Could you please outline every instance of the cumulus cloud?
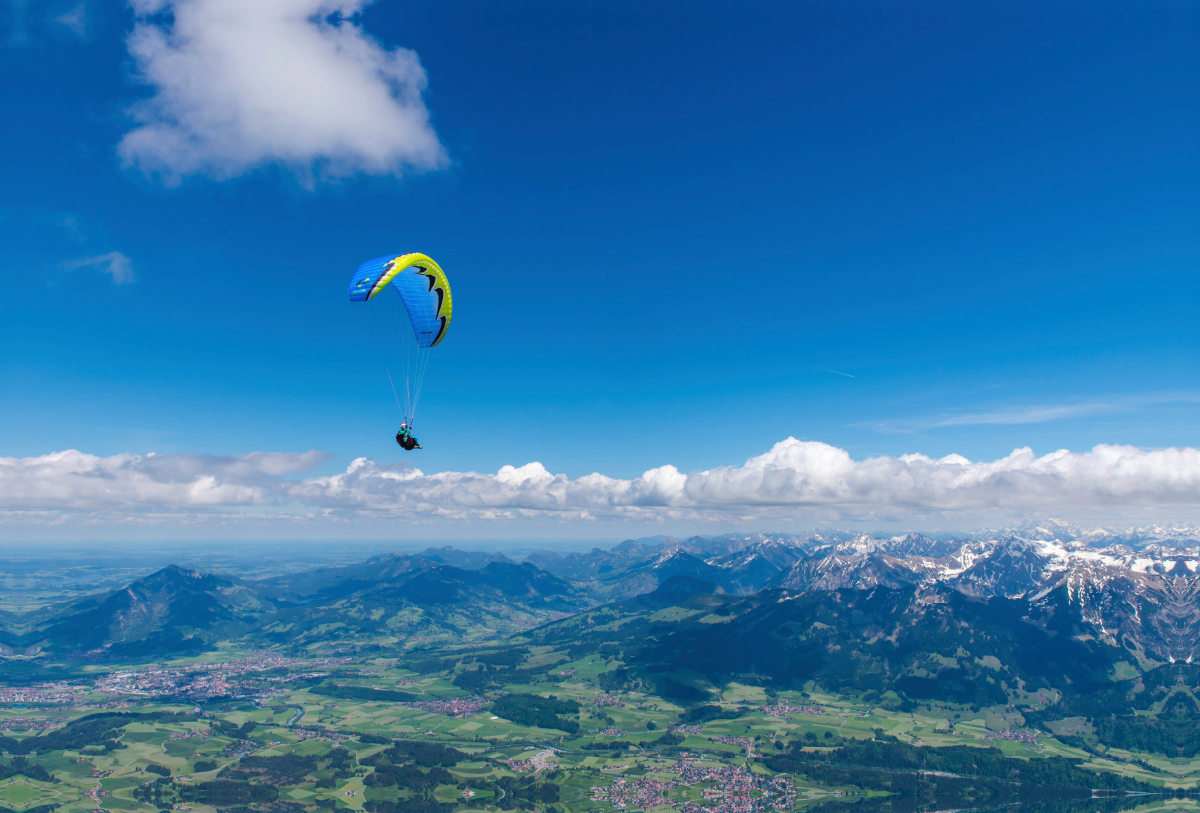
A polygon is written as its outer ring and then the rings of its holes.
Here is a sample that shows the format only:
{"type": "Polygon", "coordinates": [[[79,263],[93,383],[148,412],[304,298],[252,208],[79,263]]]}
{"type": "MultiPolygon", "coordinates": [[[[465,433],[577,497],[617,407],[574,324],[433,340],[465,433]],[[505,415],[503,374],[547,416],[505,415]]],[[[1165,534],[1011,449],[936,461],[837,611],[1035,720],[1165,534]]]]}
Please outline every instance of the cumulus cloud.
{"type": "Polygon", "coordinates": [[[1100,445],[1085,454],[1061,450],[1038,458],[1028,446],[993,462],[973,462],[957,454],[935,459],[922,455],[882,456],[854,462],[846,451],[820,443],[801,442],[790,438],[739,468],[726,467],[689,476],[687,494],[699,504],[882,506],[938,510],[958,510],[980,508],[1029,508],[1200,503],[1200,450],[1189,448],[1146,451],[1130,446],[1100,445]]]}
{"type": "Polygon", "coordinates": [[[323,453],[312,451],[304,453],[257,453],[241,456],[123,454],[102,458],[73,450],[28,458],[0,458],[0,509],[24,512],[117,510],[142,509],[153,510],[278,504],[281,484],[287,475],[309,470],[328,457],[323,453]]]}
{"type": "Polygon", "coordinates": [[[75,260],[63,262],[62,267],[69,270],[87,267],[100,267],[102,271],[109,274],[116,285],[133,282],[134,276],[130,259],[122,253],[117,251],[113,251],[102,255],[75,260]]]}
{"type": "Polygon", "coordinates": [[[93,511],[214,511],[227,518],[229,512],[258,506],[259,514],[301,509],[323,517],[370,517],[404,519],[514,519],[544,517],[579,520],[740,519],[799,516],[809,509],[827,509],[861,515],[865,512],[966,514],[994,508],[1014,511],[1200,505],[1200,449],[1178,448],[1148,451],[1128,446],[1102,445],[1082,454],[1063,450],[1039,457],[1026,447],[992,462],[973,462],[957,454],[937,459],[918,454],[854,459],[845,451],[829,445],[790,438],[742,464],[686,474],[669,465],[655,468],[634,479],[618,479],[595,473],[573,479],[549,472],[540,463],[503,467],[497,473],[455,472],[426,473],[407,465],[381,465],[365,457],[355,460],[343,471],[329,476],[293,477],[326,459],[321,453],[245,455],[240,457],[125,455],[102,458],[71,451],[33,458],[0,458],[0,512],[93,511]]]}
{"type": "Polygon", "coordinates": [[[281,163],[304,175],[342,176],[351,174],[398,175],[408,169],[427,170],[442,166],[447,160],[422,98],[427,78],[415,52],[401,48],[384,49],[350,19],[369,3],[364,0],[130,0],[137,18],[127,44],[141,77],[155,93],[130,111],[139,125],[123,138],[118,151],[126,162],[174,183],[186,175],[203,174],[225,179],[269,163],[281,163]]]}

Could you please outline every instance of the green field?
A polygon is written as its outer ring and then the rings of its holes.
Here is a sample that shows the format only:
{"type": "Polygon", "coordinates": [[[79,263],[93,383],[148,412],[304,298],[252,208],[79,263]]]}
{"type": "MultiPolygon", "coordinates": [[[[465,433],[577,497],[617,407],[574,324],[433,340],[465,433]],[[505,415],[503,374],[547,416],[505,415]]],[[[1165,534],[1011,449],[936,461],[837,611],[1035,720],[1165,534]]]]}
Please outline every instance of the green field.
{"type": "MultiPolygon", "coordinates": [[[[812,684],[784,692],[730,680],[703,700],[663,697],[637,682],[614,685],[623,665],[616,653],[576,651],[519,639],[484,646],[430,642],[411,655],[407,646],[380,654],[321,648],[302,659],[267,660],[275,656],[229,642],[197,657],[120,668],[147,686],[162,672],[218,674],[229,689],[196,699],[97,690],[113,677],[97,664],[75,668],[73,706],[0,705],[0,726],[6,739],[0,806],[17,811],[53,804],[64,813],[87,810],[260,809],[281,813],[341,809],[379,813],[439,813],[533,809],[559,813],[670,808],[728,813],[748,803],[758,813],[831,804],[870,807],[879,799],[910,792],[888,778],[900,774],[918,778],[933,802],[949,791],[930,776],[955,772],[892,764],[919,755],[974,753],[1014,772],[1038,759],[1061,767],[1084,794],[1092,787],[1121,788],[1162,797],[1130,797],[1121,809],[1192,809],[1193,800],[1174,796],[1200,782],[1200,761],[1112,748],[1079,748],[1078,737],[1090,727],[1083,717],[1054,723],[1063,738],[1027,727],[1017,704],[981,707],[929,702],[901,712],[892,696],[837,695],[812,684]],[[740,802],[728,787],[745,784],[740,802]]],[[[970,790],[980,799],[1004,790],[981,773],[970,790]]],[[[678,685],[703,686],[699,676],[680,669],[670,675],[678,685]]],[[[1035,703],[1034,695],[1013,696],[1014,702],[1035,703]]]]}

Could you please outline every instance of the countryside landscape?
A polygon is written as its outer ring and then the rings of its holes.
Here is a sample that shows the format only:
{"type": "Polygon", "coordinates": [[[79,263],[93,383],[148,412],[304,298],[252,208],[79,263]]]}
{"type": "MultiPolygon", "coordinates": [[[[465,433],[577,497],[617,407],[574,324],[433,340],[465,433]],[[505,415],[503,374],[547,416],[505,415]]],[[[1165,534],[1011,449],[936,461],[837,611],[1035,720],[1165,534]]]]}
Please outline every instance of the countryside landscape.
{"type": "Polygon", "coordinates": [[[695,813],[766,813],[770,811],[1123,810],[1192,808],[1200,772],[1200,667],[1192,666],[1198,529],[1188,525],[1110,531],[1046,522],[968,537],[872,536],[835,531],[633,540],[588,552],[529,551],[519,562],[504,553],[440,547],[341,564],[248,578],[170,565],[114,589],[63,597],[52,567],[5,574],[0,805],[23,813],[62,810],[365,810],[374,813],[533,810],[554,812],[671,810],[695,813]]]}
{"type": "Polygon", "coordinates": [[[654,0],[0,0],[3,177],[0,181],[0,813],[1200,813],[1200,40],[1200,2],[654,0]]]}

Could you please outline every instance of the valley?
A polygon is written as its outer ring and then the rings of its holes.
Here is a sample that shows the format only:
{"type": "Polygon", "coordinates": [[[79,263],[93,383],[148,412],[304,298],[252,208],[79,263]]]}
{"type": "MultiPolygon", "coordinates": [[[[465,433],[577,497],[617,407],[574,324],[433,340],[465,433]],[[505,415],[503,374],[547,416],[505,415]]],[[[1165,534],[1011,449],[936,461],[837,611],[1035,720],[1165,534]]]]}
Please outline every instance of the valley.
{"type": "Polygon", "coordinates": [[[0,703],[0,808],[27,813],[84,810],[365,810],[371,813],[531,810],[562,813],[672,809],[689,813],[763,813],[779,811],[1079,810],[1192,809],[1200,775],[1200,666],[1194,667],[1197,546],[1185,528],[1169,540],[1076,534],[1058,525],[959,539],[907,535],[882,539],[841,532],[626,541],[611,550],[510,556],[443,547],[250,577],[171,565],[109,589],[3,616],[0,703]]]}

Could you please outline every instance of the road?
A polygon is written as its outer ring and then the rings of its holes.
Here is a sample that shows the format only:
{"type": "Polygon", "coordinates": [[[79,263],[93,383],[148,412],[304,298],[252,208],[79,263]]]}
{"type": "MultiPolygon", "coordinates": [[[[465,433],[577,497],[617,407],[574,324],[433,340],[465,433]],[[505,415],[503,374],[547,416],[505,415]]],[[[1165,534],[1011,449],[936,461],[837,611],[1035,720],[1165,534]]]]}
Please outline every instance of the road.
{"type": "Polygon", "coordinates": [[[535,768],[535,777],[543,771],[557,767],[556,763],[549,762],[548,758],[554,756],[554,751],[550,750],[543,750],[534,756],[529,760],[531,765],[535,768]]]}

